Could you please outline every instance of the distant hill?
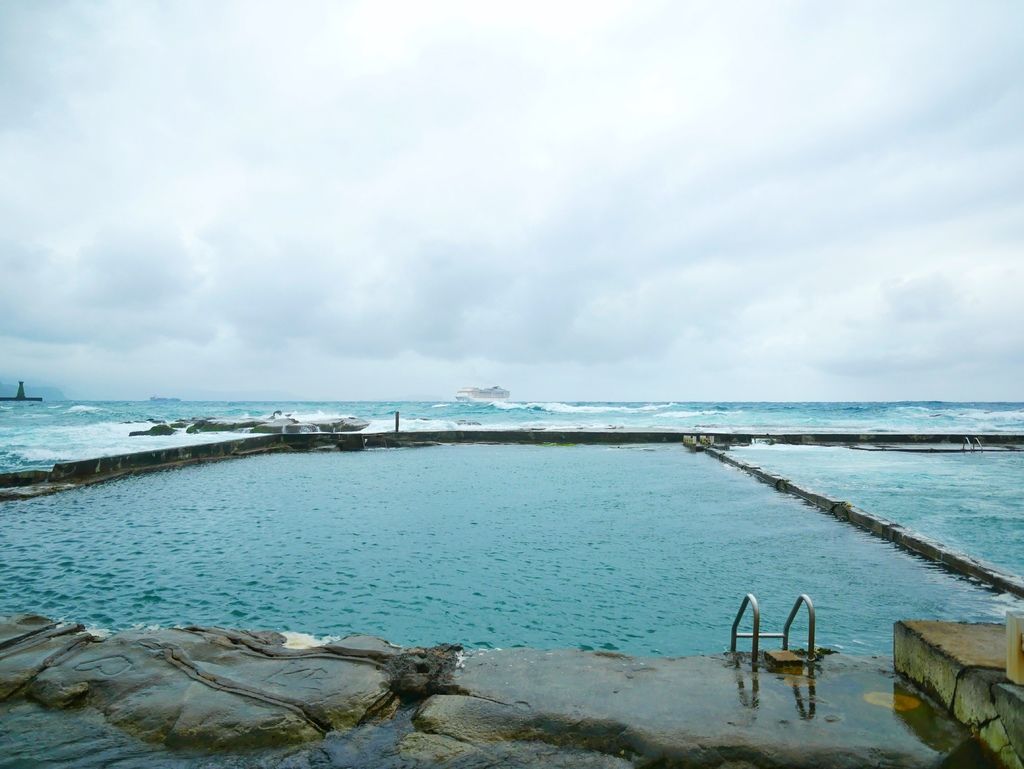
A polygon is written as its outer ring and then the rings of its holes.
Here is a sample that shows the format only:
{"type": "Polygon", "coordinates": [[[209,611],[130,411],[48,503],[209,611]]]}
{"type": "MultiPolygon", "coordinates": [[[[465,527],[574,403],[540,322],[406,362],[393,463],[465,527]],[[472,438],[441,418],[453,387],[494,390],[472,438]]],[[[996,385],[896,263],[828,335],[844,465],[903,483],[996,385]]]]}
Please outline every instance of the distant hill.
{"type": "MultiPolygon", "coordinates": [[[[45,400],[65,400],[67,399],[63,392],[55,387],[42,385],[33,385],[30,381],[26,381],[25,386],[26,395],[30,397],[41,397],[45,400]]],[[[16,395],[18,387],[17,380],[13,383],[7,383],[0,380],[0,397],[12,397],[16,395]]]]}

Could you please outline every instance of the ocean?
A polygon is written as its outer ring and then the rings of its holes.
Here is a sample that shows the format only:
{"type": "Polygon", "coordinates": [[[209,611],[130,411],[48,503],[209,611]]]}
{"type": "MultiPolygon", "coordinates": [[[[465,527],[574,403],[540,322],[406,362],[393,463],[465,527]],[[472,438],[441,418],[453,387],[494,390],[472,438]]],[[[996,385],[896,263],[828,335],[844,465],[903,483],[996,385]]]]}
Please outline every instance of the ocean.
{"type": "Polygon", "coordinates": [[[525,402],[487,403],[379,401],[334,402],[330,401],[264,402],[236,401],[99,401],[72,400],[35,403],[0,403],[0,472],[33,468],[47,468],[56,462],[238,437],[229,433],[216,434],[128,437],[131,431],[149,428],[154,420],[169,421],[201,417],[264,418],[279,410],[302,421],[354,416],[369,421],[368,433],[394,430],[394,411],[400,411],[402,429],[411,431],[492,429],[573,430],[682,430],[755,433],[818,432],[1024,433],[1024,403],[906,402],[865,403],[861,402],[525,402]]]}

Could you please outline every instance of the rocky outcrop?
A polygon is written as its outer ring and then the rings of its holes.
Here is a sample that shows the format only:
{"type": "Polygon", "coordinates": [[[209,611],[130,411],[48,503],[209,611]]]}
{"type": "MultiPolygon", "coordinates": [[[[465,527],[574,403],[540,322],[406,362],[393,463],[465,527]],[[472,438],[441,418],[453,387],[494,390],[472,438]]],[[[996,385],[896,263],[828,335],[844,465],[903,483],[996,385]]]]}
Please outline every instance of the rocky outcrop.
{"type": "MultiPolygon", "coordinates": [[[[69,734],[81,734],[119,755],[153,749],[145,765],[159,765],[158,756],[201,756],[216,751],[223,766],[237,765],[225,757],[258,748],[261,758],[236,764],[284,769],[324,769],[351,766],[397,769],[512,767],[582,769],[704,767],[751,769],[758,767],[934,767],[956,751],[971,750],[967,731],[921,695],[903,687],[885,660],[832,657],[793,673],[752,672],[749,657],[635,658],[613,653],[518,649],[464,654],[458,645],[403,649],[369,636],[351,636],[336,642],[297,648],[278,633],[203,627],[125,631],[101,640],[76,625],[25,615],[0,619],[0,751],[14,743],[10,724],[56,723],[58,713],[67,719],[69,734]],[[142,741],[128,744],[119,733],[142,741]]],[[[31,740],[65,743],[48,736],[22,736],[15,755],[32,764],[31,740]]],[[[1015,713],[1019,702],[1002,697],[995,706],[1015,713]]],[[[78,765],[105,765],[70,750],[78,765]]]]}
{"type": "Polygon", "coordinates": [[[160,422],[145,430],[130,431],[129,436],[164,436],[171,435],[182,429],[189,434],[237,432],[265,434],[333,433],[361,431],[370,425],[368,421],[352,417],[303,422],[289,415],[284,415],[279,411],[265,419],[232,419],[209,417],[199,417],[188,420],[178,420],[169,424],[160,422]]]}
{"type": "Polygon", "coordinates": [[[125,631],[102,640],[86,633],[80,625],[57,624],[43,617],[20,616],[0,620],[0,700],[22,696],[53,709],[90,708],[102,713],[109,722],[143,740],[168,746],[236,750],[305,742],[370,721],[390,718],[398,708],[399,694],[408,685],[393,686],[390,671],[418,670],[423,659],[431,659],[437,669],[452,670],[458,646],[434,650],[400,649],[363,637],[308,649],[287,649],[283,635],[201,627],[125,631]]]}
{"type": "Polygon", "coordinates": [[[194,420],[186,429],[187,433],[191,434],[211,432],[234,432],[238,431],[249,430],[263,423],[263,420],[233,420],[214,418],[200,418],[194,420]]]}
{"type": "Polygon", "coordinates": [[[174,434],[177,430],[173,426],[162,423],[157,423],[147,430],[129,431],[129,437],[140,436],[165,436],[174,434]]]}

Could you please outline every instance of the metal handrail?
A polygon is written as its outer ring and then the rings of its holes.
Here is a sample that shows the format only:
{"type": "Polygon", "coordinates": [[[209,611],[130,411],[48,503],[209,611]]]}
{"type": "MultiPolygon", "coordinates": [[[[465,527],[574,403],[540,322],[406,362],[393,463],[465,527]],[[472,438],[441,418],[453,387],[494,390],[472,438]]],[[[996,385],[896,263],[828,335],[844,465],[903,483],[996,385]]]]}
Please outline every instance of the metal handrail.
{"type": "Polygon", "coordinates": [[[759,648],[759,639],[764,638],[783,638],[783,633],[760,633],[760,613],[758,601],[753,594],[748,593],[743,600],[732,626],[731,635],[730,651],[735,653],[737,638],[752,638],[751,652],[754,664],[757,664],[759,648]],[[738,633],[738,627],[748,605],[752,606],[753,618],[752,633],[738,633]]]}
{"type": "Polygon", "coordinates": [[[808,612],[808,637],[807,660],[815,660],[815,647],[814,643],[815,635],[815,612],[812,600],[807,594],[801,594],[796,601],[785,624],[782,636],[783,640],[782,648],[786,651],[789,647],[789,635],[792,624],[798,613],[801,603],[806,604],[808,612]]]}
{"type": "Polygon", "coordinates": [[[738,637],[755,639],[751,642],[751,650],[756,660],[758,657],[758,639],[760,638],[761,622],[761,608],[758,604],[758,600],[753,593],[748,593],[743,599],[736,614],[736,618],[732,622],[732,639],[729,644],[729,651],[736,651],[736,638],[738,637]],[[739,621],[743,619],[743,614],[749,603],[754,609],[754,633],[749,633],[737,634],[736,631],[739,627],[739,621]]]}

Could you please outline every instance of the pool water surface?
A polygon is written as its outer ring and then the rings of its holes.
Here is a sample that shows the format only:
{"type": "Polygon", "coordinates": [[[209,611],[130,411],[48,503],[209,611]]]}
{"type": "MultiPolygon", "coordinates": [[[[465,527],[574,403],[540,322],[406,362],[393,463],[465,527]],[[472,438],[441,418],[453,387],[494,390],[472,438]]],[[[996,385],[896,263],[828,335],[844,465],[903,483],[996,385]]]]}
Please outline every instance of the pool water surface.
{"type": "MultiPolygon", "coordinates": [[[[745,592],[754,591],[762,602],[762,630],[779,630],[796,595],[806,591],[816,600],[818,643],[855,653],[890,653],[892,622],[901,618],[999,619],[1010,601],[756,482],[743,472],[678,447],[648,447],[464,445],[409,449],[266,455],[137,476],[38,499],[0,504],[0,615],[28,610],[113,630],[137,624],[211,624],[296,631],[322,636],[369,632],[401,644],[462,643],[472,647],[573,647],[659,655],[710,653],[726,649],[732,618],[745,592]]],[[[802,645],[803,619],[794,628],[795,645],[802,645]]]]}

